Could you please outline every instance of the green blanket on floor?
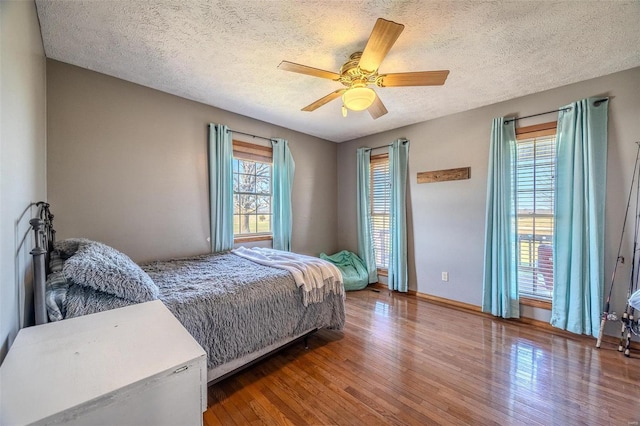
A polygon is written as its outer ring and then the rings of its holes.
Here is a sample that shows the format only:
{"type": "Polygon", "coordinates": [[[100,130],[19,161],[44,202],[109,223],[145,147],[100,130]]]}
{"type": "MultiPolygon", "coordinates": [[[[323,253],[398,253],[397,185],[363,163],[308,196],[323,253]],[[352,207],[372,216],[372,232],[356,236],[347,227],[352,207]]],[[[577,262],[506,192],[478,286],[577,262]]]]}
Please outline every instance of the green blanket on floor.
{"type": "Polygon", "coordinates": [[[320,254],[320,258],[328,261],[336,265],[336,267],[342,272],[344,286],[346,291],[356,290],[360,290],[364,288],[368,285],[368,273],[364,262],[355,254],[346,250],[344,250],[332,255],[320,254]]]}

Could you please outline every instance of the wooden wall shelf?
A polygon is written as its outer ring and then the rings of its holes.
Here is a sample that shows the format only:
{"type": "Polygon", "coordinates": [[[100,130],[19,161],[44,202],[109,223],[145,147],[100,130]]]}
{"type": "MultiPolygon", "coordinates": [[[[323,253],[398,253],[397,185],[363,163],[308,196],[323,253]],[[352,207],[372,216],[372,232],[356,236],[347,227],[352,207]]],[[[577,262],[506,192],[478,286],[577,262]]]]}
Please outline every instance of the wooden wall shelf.
{"type": "Polygon", "coordinates": [[[417,183],[428,183],[449,181],[470,179],[470,167],[459,168],[442,170],[435,171],[421,172],[417,173],[417,183]]]}

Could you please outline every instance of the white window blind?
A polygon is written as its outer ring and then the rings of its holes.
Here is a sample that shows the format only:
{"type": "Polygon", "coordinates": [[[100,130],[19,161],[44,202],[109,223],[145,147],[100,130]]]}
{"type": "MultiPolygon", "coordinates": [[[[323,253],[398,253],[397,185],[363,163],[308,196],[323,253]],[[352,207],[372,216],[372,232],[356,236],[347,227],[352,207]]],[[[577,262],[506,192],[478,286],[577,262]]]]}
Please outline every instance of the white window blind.
{"type": "Polygon", "coordinates": [[[551,301],[553,286],[553,226],[555,202],[554,198],[556,166],[556,138],[554,129],[553,135],[539,136],[519,139],[517,145],[517,161],[515,169],[515,180],[517,195],[516,202],[518,231],[517,259],[518,265],[518,282],[520,296],[551,301]]]}
{"type": "Polygon", "coordinates": [[[371,209],[372,229],[376,267],[387,270],[389,262],[390,240],[390,187],[389,164],[388,155],[384,154],[371,157],[370,168],[370,199],[371,209]]]}

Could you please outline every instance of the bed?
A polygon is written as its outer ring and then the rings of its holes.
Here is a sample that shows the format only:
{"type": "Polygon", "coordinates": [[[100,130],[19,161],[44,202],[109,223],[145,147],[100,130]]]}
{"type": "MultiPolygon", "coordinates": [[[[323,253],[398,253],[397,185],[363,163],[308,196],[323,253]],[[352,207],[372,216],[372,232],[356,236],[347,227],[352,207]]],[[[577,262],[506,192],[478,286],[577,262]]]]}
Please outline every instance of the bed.
{"type": "Polygon", "coordinates": [[[34,250],[34,297],[37,323],[80,316],[157,299],[161,300],[206,351],[208,356],[208,383],[215,383],[271,353],[307,336],[320,328],[342,329],[345,321],[344,290],[340,273],[333,265],[317,258],[265,249],[230,251],[136,265],[125,255],[102,243],[85,239],[71,239],[56,241],[52,215],[47,203],[39,203],[39,216],[31,221],[36,243],[34,250]]]}

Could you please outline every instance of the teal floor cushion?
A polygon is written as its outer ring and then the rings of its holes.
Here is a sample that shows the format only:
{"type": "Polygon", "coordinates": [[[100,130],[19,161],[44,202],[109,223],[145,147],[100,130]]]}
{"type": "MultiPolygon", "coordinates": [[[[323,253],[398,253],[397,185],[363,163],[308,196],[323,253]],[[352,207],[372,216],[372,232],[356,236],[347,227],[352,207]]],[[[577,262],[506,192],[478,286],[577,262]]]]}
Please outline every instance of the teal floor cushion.
{"type": "Polygon", "coordinates": [[[368,273],[364,262],[355,254],[346,250],[344,250],[332,255],[320,254],[320,258],[328,261],[336,265],[336,267],[342,272],[344,286],[346,291],[356,290],[360,290],[364,288],[368,285],[368,273]]]}

